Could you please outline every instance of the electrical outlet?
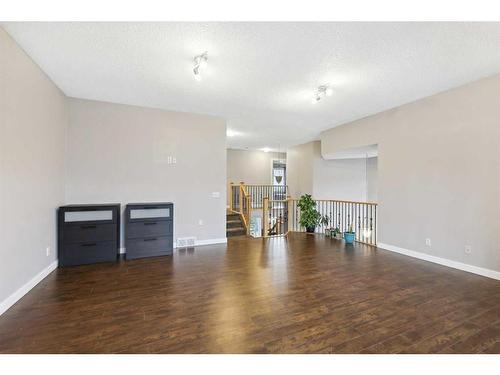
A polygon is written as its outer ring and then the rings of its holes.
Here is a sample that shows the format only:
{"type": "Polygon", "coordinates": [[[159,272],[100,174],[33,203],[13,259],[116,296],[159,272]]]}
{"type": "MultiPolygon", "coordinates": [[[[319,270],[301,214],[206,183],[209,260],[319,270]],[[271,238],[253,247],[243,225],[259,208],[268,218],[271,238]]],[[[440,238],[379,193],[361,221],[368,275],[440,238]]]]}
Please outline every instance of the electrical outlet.
{"type": "Polygon", "coordinates": [[[47,246],[46,249],[46,255],[47,257],[50,256],[50,246],[47,246]]]}
{"type": "Polygon", "coordinates": [[[204,223],[202,219],[199,219],[199,224],[200,226],[204,225],[204,223]]]}
{"type": "Polygon", "coordinates": [[[465,252],[466,254],[470,254],[472,253],[472,249],[471,245],[466,245],[465,248],[465,252]]]}
{"type": "Polygon", "coordinates": [[[425,242],[426,246],[431,247],[432,245],[431,240],[430,238],[426,238],[425,242]]]}

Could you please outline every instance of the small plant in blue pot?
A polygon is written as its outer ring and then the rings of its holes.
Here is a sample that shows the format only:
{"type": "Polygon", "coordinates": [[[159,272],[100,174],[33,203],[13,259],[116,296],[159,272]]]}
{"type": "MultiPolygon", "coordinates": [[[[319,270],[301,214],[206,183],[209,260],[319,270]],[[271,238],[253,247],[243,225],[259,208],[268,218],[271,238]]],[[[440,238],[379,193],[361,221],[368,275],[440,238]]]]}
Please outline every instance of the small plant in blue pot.
{"type": "Polygon", "coordinates": [[[344,239],[346,244],[353,244],[353,243],[355,239],[355,233],[351,224],[349,227],[348,231],[344,232],[344,239]]]}

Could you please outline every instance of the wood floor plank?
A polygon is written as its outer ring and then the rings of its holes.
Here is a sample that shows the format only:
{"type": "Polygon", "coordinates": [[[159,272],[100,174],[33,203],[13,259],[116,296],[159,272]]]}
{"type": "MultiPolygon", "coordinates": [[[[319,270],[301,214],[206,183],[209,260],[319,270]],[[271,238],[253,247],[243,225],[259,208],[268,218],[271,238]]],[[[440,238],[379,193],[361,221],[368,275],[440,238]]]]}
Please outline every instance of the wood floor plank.
{"type": "Polygon", "coordinates": [[[255,239],[244,237],[231,237],[226,245],[212,245],[186,250],[176,250],[172,256],[57,269],[0,317],[0,353],[480,353],[500,353],[500,282],[383,250],[363,245],[346,246],[343,242],[317,235],[294,233],[287,238],[255,239]]]}

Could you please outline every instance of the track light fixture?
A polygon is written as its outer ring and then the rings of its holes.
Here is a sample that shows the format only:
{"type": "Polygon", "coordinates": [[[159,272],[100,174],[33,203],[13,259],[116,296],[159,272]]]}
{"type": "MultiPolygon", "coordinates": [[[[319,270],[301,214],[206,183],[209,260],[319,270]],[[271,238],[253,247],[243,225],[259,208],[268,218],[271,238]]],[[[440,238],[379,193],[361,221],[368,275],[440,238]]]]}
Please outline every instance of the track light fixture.
{"type": "Polygon", "coordinates": [[[331,96],[333,93],[333,89],[328,85],[322,85],[318,87],[312,99],[312,103],[314,104],[320,101],[323,97],[327,96],[331,96]]]}
{"type": "Polygon", "coordinates": [[[202,54],[198,55],[194,57],[194,66],[193,71],[195,78],[197,81],[201,81],[201,70],[203,70],[206,66],[208,62],[208,52],[206,51],[202,54]]]}

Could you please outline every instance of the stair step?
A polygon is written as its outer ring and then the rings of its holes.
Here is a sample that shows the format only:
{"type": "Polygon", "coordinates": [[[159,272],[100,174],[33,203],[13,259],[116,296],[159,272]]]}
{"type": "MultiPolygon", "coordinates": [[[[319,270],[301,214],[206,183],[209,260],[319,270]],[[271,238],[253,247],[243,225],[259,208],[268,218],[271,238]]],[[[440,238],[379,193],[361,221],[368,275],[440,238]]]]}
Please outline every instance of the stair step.
{"type": "Polygon", "coordinates": [[[236,227],[234,228],[227,228],[227,232],[232,232],[246,229],[243,227],[236,227]]]}
{"type": "Polygon", "coordinates": [[[244,226],[242,222],[238,220],[239,221],[227,221],[226,224],[226,228],[243,228],[244,226]]]}
{"type": "Polygon", "coordinates": [[[231,237],[236,236],[246,235],[246,231],[245,228],[228,228],[226,234],[227,237],[231,237]]]}
{"type": "Polygon", "coordinates": [[[240,214],[236,213],[227,213],[226,218],[226,236],[229,237],[246,235],[246,229],[241,218],[240,214]]]}

